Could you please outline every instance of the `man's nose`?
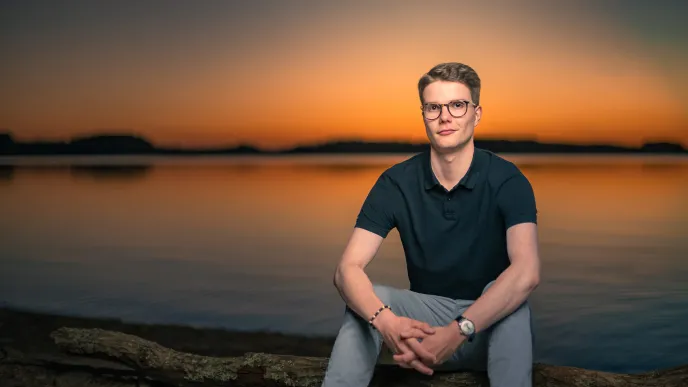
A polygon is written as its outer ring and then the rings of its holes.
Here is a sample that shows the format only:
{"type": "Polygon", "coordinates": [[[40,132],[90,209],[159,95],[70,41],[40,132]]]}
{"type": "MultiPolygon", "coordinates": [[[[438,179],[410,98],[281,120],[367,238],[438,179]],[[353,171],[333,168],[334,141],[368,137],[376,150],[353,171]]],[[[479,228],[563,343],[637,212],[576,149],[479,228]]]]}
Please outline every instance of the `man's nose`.
{"type": "Polygon", "coordinates": [[[450,113],[449,112],[449,107],[447,106],[441,106],[440,117],[443,121],[451,120],[452,117],[450,113]]]}

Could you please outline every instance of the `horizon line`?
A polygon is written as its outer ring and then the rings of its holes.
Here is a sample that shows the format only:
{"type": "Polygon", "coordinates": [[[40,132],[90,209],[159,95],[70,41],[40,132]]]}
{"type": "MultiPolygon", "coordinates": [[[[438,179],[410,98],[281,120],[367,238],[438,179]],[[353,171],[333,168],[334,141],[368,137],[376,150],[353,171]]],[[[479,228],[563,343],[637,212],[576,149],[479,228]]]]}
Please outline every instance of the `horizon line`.
{"type": "MultiPolygon", "coordinates": [[[[163,145],[164,141],[156,141],[141,133],[133,130],[103,130],[86,134],[76,134],[58,139],[43,138],[28,140],[18,140],[13,132],[5,128],[0,128],[0,135],[8,135],[13,142],[26,144],[46,142],[61,142],[68,143],[85,139],[104,137],[124,137],[137,138],[147,142],[157,149],[181,149],[198,150],[235,148],[248,147],[264,151],[269,149],[273,151],[288,150],[304,147],[309,147],[340,143],[388,144],[421,145],[429,145],[429,139],[418,140],[386,139],[371,139],[367,140],[360,137],[352,138],[341,137],[334,139],[326,139],[307,142],[298,142],[292,145],[276,146],[269,146],[259,145],[245,141],[232,141],[228,143],[217,142],[214,144],[181,146],[177,144],[173,145],[163,145]]],[[[638,145],[620,144],[613,142],[601,142],[593,141],[589,142],[571,141],[547,141],[527,136],[513,137],[479,136],[475,135],[473,141],[512,142],[529,142],[544,145],[563,145],[591,147],[600,146],[607,146],[634,149],[653,144],[669,144],[684,147],[682,141],[663,140],[659,139],[655,140],[641,140],[638,145]]]]}

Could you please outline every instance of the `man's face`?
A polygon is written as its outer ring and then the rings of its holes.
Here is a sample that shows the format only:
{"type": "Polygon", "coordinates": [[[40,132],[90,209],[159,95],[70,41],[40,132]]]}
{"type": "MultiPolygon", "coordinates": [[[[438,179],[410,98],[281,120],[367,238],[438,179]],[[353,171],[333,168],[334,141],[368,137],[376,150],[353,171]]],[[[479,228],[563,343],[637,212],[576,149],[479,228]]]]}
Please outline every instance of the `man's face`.
{"type": "Polygon", "coordinates": [[[462,108],[461,102],[452,105],[454,113],[466,113],[458,118],[451,115],[447,106],[441,106],[441,112],[437,118],[433,119],[423,118],[427,135],[433,148],[441,152],[450,152],[464,146],[473,138],[474,128],[480,120],[481,108],[473,106],[469,88],[459,82],[435,81],[427,86],[423,92],[424,104],[429,105],[435,112],[439,112],[439,105],[433,104],[446,104],[455,101],[470,101],[462,108]]]}

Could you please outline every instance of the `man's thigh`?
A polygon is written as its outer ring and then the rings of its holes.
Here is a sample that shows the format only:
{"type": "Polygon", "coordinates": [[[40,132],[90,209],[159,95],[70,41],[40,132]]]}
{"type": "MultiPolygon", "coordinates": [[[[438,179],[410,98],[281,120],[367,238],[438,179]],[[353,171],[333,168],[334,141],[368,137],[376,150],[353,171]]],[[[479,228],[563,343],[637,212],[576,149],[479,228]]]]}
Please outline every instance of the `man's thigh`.
{"type": "Polygon", "coordinates": [[[449,298],[438,296],[419,293],[404,289],[400,289],[382,285],[375,284],[373,287],[374,291],[383,303],[390,305],[392,311],[396,316],[401,316],[428,323],[431,326],[442,326],[451,322],[456,316],[457,306],[455,301],[449,298]]]}

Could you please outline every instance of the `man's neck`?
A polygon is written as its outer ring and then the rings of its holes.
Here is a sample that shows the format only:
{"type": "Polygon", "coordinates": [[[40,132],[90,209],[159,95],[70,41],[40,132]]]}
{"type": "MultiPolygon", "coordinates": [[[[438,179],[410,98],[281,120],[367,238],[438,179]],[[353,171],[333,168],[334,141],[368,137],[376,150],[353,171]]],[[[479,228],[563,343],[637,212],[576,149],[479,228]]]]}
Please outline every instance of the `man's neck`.
{"type": "Polygon", "coordinates": [[[432,170],[442,186],[449,190],[456,186],[459,182],[466,174],[471,164],[475,150],[473,141],[470,141],[462,147],[447,153],[440,153],[431,147],[430,158],[432,170]]]}

